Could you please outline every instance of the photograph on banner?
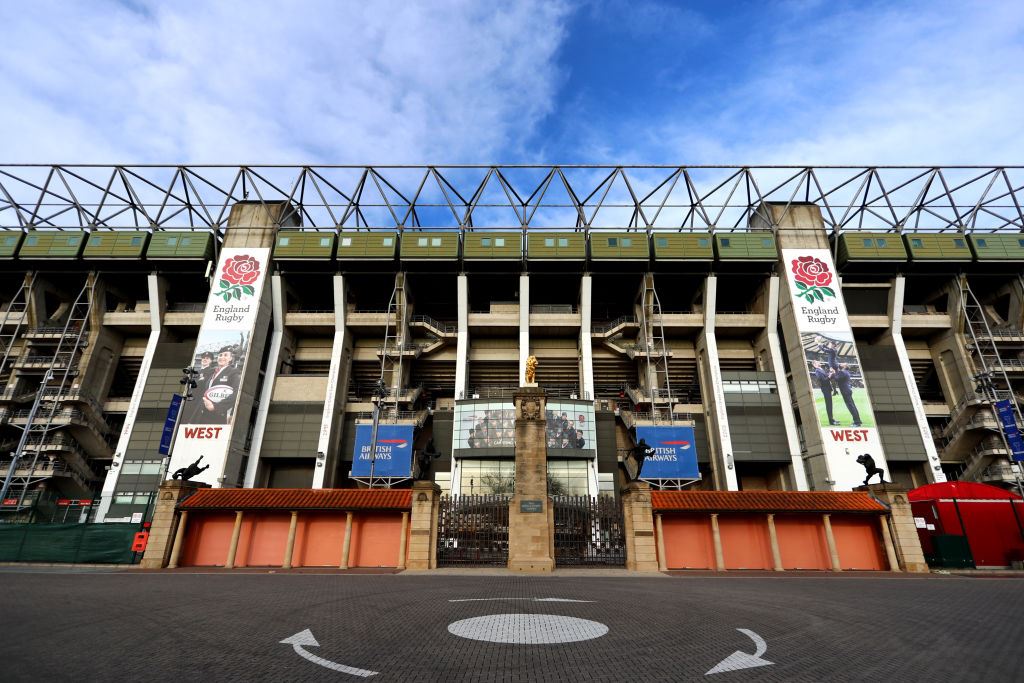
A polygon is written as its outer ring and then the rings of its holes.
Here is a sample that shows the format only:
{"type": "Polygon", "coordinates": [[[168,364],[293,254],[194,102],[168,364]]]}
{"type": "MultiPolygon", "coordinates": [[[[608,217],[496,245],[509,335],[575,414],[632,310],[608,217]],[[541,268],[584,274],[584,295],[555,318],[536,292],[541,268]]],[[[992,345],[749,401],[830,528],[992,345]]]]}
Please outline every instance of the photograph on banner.
{"type": "Polygon", "coordinates": [[[852,333],[848,332],[831,331],[827,332],[801,332],[801,342],[808,372],[811,378],[819,425],[824,428],[839,426],[862,427],[875,427],[875,421],[852,333]]]}
{"type": "MultiPolygon", "coordinates": [[[[869,462],[882,469],[885,481],[891,481],[890,473],[883,454],[880,437],[876,429],[832,427],[821,431],[829,474],[829,480],[834,481],[833,490],[850,490],[864,484],[868,476],[864,463],[869,462]],[[871,461],[866,460],[863,456],[867,456],[871,461]]],[[[875,474],[870,483],[879,483],[879,479],[875,474]]]]}
{"type": "Polygon", "coordinates": [[[453,443],[453,449],[499,448],[515,448],[515,409],[511,402],[494,401],[494,402],[457,403],[454,417],[455,425],[453,443]]]}
{"type": "Polygon", "coordinates": [[[671,425],[669,426],[636,426],[637,443],[643,442],[654,451],[645,457],[640,472],[636,475],[641,479],[648,480],[671,479],[701,479],[698,465],[693,426],[671,425]]]}
{"type": "Polygon", "coordinates": [[[181,419],[181,424],[225,425],[231,424],[249,343],[250,332],[235,330],[203,330],[198,340],[192,366],[199,372],[195,377],[196,385],[192,392],[193,398],[188,402],[181,419]]]}
{"type": "Polygon", "coordinates": [[[412,473],[412,461],[414,438],[414,425],[378,425],[375,457],[371,456],[373,433],[373,424],[357,424],[351,477],[387,477],[410,478],[412,473]]]}
{"type": "Polygon", "coordinates": [[[548,401],[545,409],[546,427],[546,441],[548,449],[568,449],[595,450],[595,411],[593,403],[573,401],[548,401]]]}

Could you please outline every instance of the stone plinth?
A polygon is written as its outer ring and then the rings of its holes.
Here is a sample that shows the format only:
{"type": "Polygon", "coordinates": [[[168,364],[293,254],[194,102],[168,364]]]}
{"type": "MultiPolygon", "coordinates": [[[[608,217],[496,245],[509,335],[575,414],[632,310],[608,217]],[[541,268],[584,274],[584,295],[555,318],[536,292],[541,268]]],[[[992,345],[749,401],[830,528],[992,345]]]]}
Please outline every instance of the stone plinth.
{"type": "Polygon", "coordinates": [[[626,551],[626,568],[635,571],[658,571],[659,569],[650,484],[646,482],[631,482],[622,490],[622,499],[624,516],[626,551]]]}
{"type": "Polygon", "coordinates": [[[158,569],[166,566],[177,528],[178,516],[175,508],[182,499],[201,488],[211,488],[207,483],[175,480],[167,480],[160,485],[157,495],[157,500],[147,545],[141,564],[143,569],[158,569]]]}
{"type": "Polygon", "coordinates": [[[894,484],[886,483],[858,487],[854,490],[868,492],[890,508],[889,523],[892,539],[901,569],[908,572],[929,572],[929,567],[925,561],[906,488],[894,484]]]}
{"type": "Polygon", "coordinates": [[[550,572],[554,569],[553,543],[553,513],[547,493],[545,394],[543,390],[535,387],[521,387],[514,397],[516,411],[515,434],[515,493],[510,502],[509,521],[509,555],[508,568],[513,571],[532,572],[550,572]]]}
{"type": "Polygon", "coordinates": [[[438,509],[441,490],[439,486],[429,481],[415,481],[412,487],[412,506],[410,518],[410,534],[407,561],[407,568],[411,570],[423,570],[436,568],[437,524],[438,509]]]}

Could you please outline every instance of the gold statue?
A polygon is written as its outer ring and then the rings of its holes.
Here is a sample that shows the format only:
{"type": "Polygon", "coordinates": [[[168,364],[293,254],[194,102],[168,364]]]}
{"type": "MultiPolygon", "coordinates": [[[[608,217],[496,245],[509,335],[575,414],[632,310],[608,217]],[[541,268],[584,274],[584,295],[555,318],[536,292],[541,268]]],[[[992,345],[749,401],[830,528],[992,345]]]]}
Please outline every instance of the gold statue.
{"type": "Polygon", "coordinates": [[[536,370],[538,363],[537,358],[531,354],[526,360],[525,377],[526,384],[535,384],[536,370]]]}

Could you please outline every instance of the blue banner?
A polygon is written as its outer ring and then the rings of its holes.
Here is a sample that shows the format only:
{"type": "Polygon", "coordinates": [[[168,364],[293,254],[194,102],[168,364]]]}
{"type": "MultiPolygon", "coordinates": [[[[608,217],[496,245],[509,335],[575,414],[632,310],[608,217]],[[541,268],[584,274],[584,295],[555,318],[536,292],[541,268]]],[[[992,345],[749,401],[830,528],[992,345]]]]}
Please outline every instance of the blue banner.
{"type": "Polygon", "coordinates": [[[1002,424],[1003,430],[1012,453],[1012,459],[1016,461],[1024,461],[1024,439],[1016,422],[1016,416],[1012,402],[1009,400],[996,401],[995,407],[999,418],[1002,424]]]}
{"type": "Polygon", "coordinates": [[[183,400],[181,395],[175,394],[170,403],[164,425],[158,452],[162,455],[168,455],[171,447],[183,400]]]}
{"type": "Polygon", "coordinates": [[[413,425],[379,425],[377,433],[376,457],[371,459],[372,424],[359,424],[356,428],[355,444],[351,477],[370,477],[372,469],[372,477],[393,477],[408,478],[412,476],[413,425]]]}
{"type": "Polygon", "coordinates": [[[637,441],[643,440],[655,451],[645,459],[639,477],[646,480],[663,479],[700,479],[693,427],[687,426],[638,426],[636,429],[637,441]]]}

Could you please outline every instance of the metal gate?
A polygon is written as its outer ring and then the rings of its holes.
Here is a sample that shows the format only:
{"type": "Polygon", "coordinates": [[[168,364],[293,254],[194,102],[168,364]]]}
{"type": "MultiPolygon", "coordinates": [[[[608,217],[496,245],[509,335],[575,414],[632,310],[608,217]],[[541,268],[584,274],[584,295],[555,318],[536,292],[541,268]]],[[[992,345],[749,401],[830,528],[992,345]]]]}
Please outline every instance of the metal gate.
{"type": "Polygon", "coordinates": [[[621,501],[609,496],[594,498],[583,496],[576,497],[558,496],[553,498],[555,562],[557,566],[625,566],[625,537],[623,513],[621,501]]]}
{"type": "Polygon", "coordinates": [[[437,566],[507,566],[508,560],[509,497],[500,495],[441,496],[438,518],[437,553],[437,566]]]}

